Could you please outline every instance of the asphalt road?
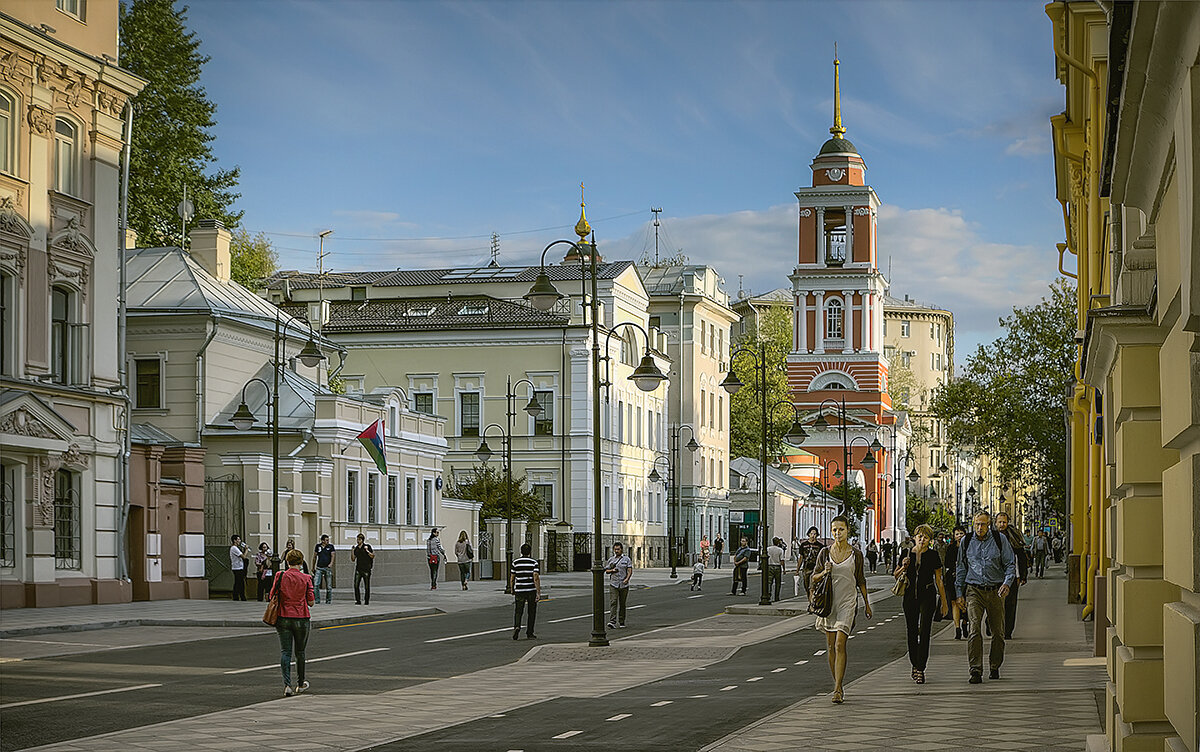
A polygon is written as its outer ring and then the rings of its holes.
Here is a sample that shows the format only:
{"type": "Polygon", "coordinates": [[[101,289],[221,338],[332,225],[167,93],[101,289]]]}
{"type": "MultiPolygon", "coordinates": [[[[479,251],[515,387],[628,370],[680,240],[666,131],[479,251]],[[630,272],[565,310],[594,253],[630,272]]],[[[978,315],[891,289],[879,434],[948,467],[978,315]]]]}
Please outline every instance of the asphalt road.
{"type": "MultiPolygon", "coordinates": [[[[730,660],[596,699],[561,698],[374,748],[375,752],[414,752],[468,749],[483,752],[494,750],[621,749],[645,751],[696,750],[752,722],[814,694],[829,692],[833,688],[825,651],[825,636],[809,628],[740,650],[730,660]]],[[[848,649],[847,683],[906,653],[904,620],[898,599],[890,599],[867,621],[860,611],[856,634],[848,649]]],[[[855,704],[871,702],[870,696],[849,695],[844,706],[851,725],[855,704]]]]}
{"type": "MultiPolygon", "coordinates": [[[[283,695],[278,666],[279,643],[274,631],[264,626],[259,635],[197,640],[195,628],[179,628],[185,639],[179,642],[0,664],[0,751],[13,750],[238,707],[283,695]]],[[[528,652],[530,640],[511,640],[511,605],[444,614],[319,628],[310,638],[307,651],[308,677],[314,693],[381,692],[513,662],[528,652]]],[[[702,598],[688,598],[687,579],[681,576],[677,584],[631,591],[628,628],[614,635],[622,637],[719,613],[728,602],[754,602],[753,596],[733,598],[717,584],[728,585],[728,578],[713,579],[702,598]]],[[[541,642],[577,642],[587,640],[591,627],[591,590],[565,591],[539,605],[537,634],[541,642]]],[[[752,575],[751,594],[759,581],[752,575]]]]}

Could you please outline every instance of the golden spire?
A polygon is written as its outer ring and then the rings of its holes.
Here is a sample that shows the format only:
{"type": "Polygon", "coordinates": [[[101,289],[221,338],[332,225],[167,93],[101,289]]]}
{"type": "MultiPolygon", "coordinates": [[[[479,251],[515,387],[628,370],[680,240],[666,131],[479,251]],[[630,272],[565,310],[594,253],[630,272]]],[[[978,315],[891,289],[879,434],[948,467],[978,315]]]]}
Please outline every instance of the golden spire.
{"type": "Polygon", "coordinates": [[[590,226],[587,221],[585,212],[584,191],[584,184],[581,182],[580,186],[581,190],[581,213],[580,218],[575,226],[574,231],[580,238],[581,243],[585,241],[592,231],[590,226]]]}
{"type": "Polygon", "coordinates": [[[842,125],[841,119],[840,96],[840,76],[839,69],[840,63],[837,53],[837,46],[835,41],[835,58],[834,62],[835,74],[834,113],[834,125],[829,129],[834,138],[843,138],[846,130],[842,125]]]}

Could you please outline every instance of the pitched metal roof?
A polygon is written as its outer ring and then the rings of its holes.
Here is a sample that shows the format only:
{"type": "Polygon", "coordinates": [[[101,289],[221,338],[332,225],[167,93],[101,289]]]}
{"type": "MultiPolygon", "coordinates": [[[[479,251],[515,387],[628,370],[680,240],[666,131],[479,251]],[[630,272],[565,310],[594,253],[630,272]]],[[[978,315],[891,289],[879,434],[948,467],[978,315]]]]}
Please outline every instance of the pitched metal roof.
{"type": "MultiPolygon", "coordinates": [[[[326,273],[322,284],[320,274],[295,271],[283,271],[266,280],[267,289],[282,289],[286,286],[292,289],[334,288],[351,286],[402,287],[427,285],[499,282],[524,282],[532,284],[543,266],[520,266],[473,267],[440,269],[345,272],[326,273]]],[[[551,264],[543,267],[552,281],[580,280],[582,266],[573,264],[551,264]]],[[[601,262],[597,268],[599,279],[614,279],[635,262],[627,261],[601,262]]]]}
{"type": "Polygon", "coordinates": [[[885,294],[884,299],[884,304],[885,308],[905,308],[917,310],[946,311],[950,310],[939,305],[930,303],[926,303],[907,298],[901,299],[885,294]]]}
{"type": "Polygon", "coordinates": [[[134,422],[130,424],[130,442],[136,444],[167,446],[183,446],[196,447],[200,444],[182,441],[165,431],[151,424],[134,422]]]}
{"type": "MultiPolygon", "coordinates": [[[[777,492],[796,497],[806,497],[815,490],[813,486],[798,479],[770,465],[767,465],[767,492],[777,492]]],[[[761,474],[762,468],[760,460],[743,457],[738,457],[730,460],[729,469],[732,474],[746,479],[752,472],[756,477],[761,474]]],[[[731,488],[736,491],[741,489],[731,488]]]]}
{"type": "MultiPolygon", "coordinates": [[[[560,327],[570,322],[567,317],[539,311],[529,306],[490,296],[446,296],[435,297],[390,298],[359,301],[330,301],[329,321],[322,327],[325,334],[361,331],[409,331],[459,329],[534,327],[560,327]]],[[[302,304],[283,304],[282,309],[302,319],[306,316],[306,306],[302,304]]]]}

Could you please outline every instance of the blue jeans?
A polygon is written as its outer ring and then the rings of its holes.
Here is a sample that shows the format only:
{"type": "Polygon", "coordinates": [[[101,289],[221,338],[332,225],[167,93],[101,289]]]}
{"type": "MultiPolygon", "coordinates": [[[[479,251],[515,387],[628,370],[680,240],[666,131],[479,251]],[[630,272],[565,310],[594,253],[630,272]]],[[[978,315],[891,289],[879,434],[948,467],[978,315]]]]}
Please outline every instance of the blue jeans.
{"type": "Polygon", "coordinates": [[[314,596],[316,601],[320,602],[320,592],[323,582],[325,589],[325,603],[331,603],[332,587],[332,567],[316,567],[314,579],[314,596]]]}
{"type": "Polygon", "coordinates": [[[279,617],[276,626],[281,648],[280,661],[283,680],[286,686],[291,686],[291,664],[294,650],[297,667],[298,685],[305,682],[305,651],[310,629],[310,618],[279,617]]]}

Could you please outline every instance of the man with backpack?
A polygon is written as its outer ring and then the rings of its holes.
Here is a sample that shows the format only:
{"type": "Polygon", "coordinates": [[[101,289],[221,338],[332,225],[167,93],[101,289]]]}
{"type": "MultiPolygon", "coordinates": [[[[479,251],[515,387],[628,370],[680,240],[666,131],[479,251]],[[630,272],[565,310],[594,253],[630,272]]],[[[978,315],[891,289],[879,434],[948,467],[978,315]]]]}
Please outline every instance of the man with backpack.
{"type": "Polygon", "coordinates": [[[959,560],[956,572],[956,589],[959,607],[967,610],[969,620],[968,657],[970,673],[969,684],[982,683],[983,628],[986,621],[992,632],[989,656],[990,679],[1000,679],[999,669],[1003,661],[1005,644],[1004,635],[1005,599],[1017,580],[1016,559],[1013,549],[1005,536],[992,529],[990,513],[981,510],[973,517],[973,530],[964,537],[959,548],[959,560]]]}
{"type": "Polygon", "coordinates": [[[1030,560],[1028,549],[1024,536],[1016,528],[1009,525],[1009,518],[1006,512],[999,512],[995,518],[995,529],[1005,537],[1012,548],[1016,559],[1017,577],[1005,599],[1005,639],[1011,641],[1014,637],[1019,591],[1021,587],[1026,584],[1030,560]]]}

